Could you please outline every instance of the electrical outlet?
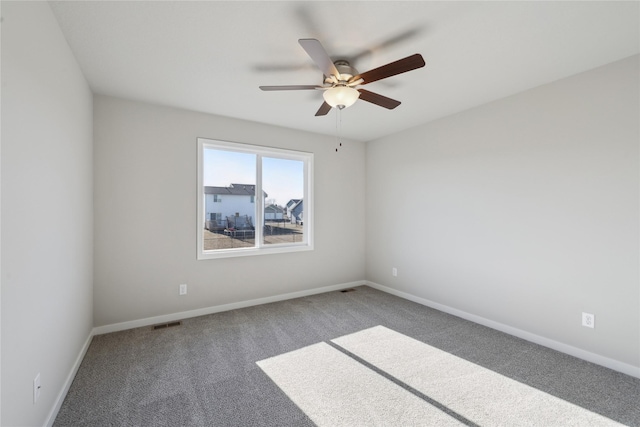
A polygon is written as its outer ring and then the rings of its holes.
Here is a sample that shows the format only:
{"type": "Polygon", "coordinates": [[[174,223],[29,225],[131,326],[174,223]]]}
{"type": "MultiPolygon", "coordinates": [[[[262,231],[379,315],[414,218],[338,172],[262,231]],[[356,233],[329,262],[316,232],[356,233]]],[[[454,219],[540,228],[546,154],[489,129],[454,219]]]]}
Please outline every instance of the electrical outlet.
{"type": "Polygon", "coordinates": [[[394,267],[392,269],[392,276],[397,277],[398,271],[397,273],[397,269],[398,268],[394,267]]]}
{"type": "Polygon", "coordinates": [[[40,373],[38,373],[33,381],[33,403],[35,404],[37,401],[40,395],[41,387],[40,377],[40,373]]]}
{"type": "Polygon", "coordinates": [[[180,284],[179,287],[179,295],[186,295],[187,293],[187,284],[180,284]]]}
{"type": "Polygon", "coordinates": [[[582,326],[590,328],[594,328],[595,326],[595,316],[596,315],[584,312],[582,314],[582,326]]]}

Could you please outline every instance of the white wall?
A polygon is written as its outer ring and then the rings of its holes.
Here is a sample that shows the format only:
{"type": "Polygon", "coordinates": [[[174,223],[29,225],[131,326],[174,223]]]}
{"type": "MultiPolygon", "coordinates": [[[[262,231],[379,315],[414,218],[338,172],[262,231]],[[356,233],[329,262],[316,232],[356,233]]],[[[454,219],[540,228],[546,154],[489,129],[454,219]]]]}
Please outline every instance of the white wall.
{"type": "Polygon", "coordinates": [[[347,142],[336,154],[335,138],[243,121],[101,96],[94,97],[95,202],[95,252],[94,299],[95,327],[306,290],[362,280],[364,276],[364,230],[365,152],[363,143],[347,142]],[[315,153],[315,251],[196,261],[196,166],[198,137],[248,143],[315,153]],[[188,295],[178,296],[179,283],[188,283],[188,295]],[[343,207],[341,217],[336,214],[336,206],[343,207]]]}
{"type": "Polygon", "coordinates": [[[44,425],[92,330],[92,94],[46,2],[8,2],[2,1],[2,135],[1,184],[2,227],[1,244],[2,326],[2,426],[44,425]],[[42,384],[41,395],[37,405],[33,403],[33,380],[39,372],[42,384]]]}
{"type": "Polygon", "coordinates": [[[632,368],[640,366],[639,203],[639,60],[636,56],[369,143],[367,147],[367,243],[366,274],[369,281],[417,297],[627,364],[632,368]],[[596,329],[580,327],[582,311],[596,314],[596,329]],[[398,267],[398,277],[391,277],[392,267],[398,267]],[[386,226],[393,220],[397,227],[386,226]]]}

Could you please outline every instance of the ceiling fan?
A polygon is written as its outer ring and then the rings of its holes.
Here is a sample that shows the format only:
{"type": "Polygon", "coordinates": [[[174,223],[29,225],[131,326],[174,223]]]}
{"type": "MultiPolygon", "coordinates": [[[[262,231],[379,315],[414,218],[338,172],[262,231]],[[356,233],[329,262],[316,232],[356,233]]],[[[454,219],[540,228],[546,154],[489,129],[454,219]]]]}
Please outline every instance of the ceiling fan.
{"type": "Polygon", "coordinates": [[[343,109],[353,105],[358,98],[388,109],[393,109],[400,105],[399,101],[356,87],[426,66],[423,57],[418,53],[360,74],[345,60],[332,61],[321,43],[315,39],[299,39],[299,43],[323,73],[323,85],[295,85],[273,86],[259,86],[262,91],[295,90],[323,90],[324,102],[314,116],[324,116],[333,108],[343,109]]]}

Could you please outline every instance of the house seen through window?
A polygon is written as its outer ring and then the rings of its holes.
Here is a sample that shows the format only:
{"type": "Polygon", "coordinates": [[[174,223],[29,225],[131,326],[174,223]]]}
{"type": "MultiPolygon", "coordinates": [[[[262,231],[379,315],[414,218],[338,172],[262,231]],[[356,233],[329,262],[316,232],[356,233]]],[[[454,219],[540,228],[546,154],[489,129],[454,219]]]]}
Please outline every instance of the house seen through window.
{"type": "Polygon", "coordinates": [[[313,155],[308,153],[199,138],[198,143],[199,159],[198,168],[198,258],[203,259],[277,252],[286,252],[312,249],[312,167],[313,155]]]}

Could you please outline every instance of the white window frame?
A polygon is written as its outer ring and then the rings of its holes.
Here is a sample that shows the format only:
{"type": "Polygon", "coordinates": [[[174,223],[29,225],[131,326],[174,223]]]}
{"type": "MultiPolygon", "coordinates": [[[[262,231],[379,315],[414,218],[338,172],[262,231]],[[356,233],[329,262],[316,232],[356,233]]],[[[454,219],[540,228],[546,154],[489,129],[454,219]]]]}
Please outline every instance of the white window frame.
{"type": "Polygon", "coordinates": [[[240,143],[203,138],[197,138],[198,153],[197,180],[197,259],[202,260],[234,257],[296,252],[313,250],[313,153],[290,150],[240,143]],[[268,157],[302,161],[304,165],[304,178],[303,199],[305,204],[303,212],[303,241],[298,243],[264,244],[263,239],[264,197],[255,197],[255,246],[248,248],[218,249],[205,251],[203,247],[205,215],[205,201],[203,171],[204,152],[206,148],[218,149],[252,154],[256,154],[256,194],[263,194],[262,185],[262,157],[268,157]]]}

